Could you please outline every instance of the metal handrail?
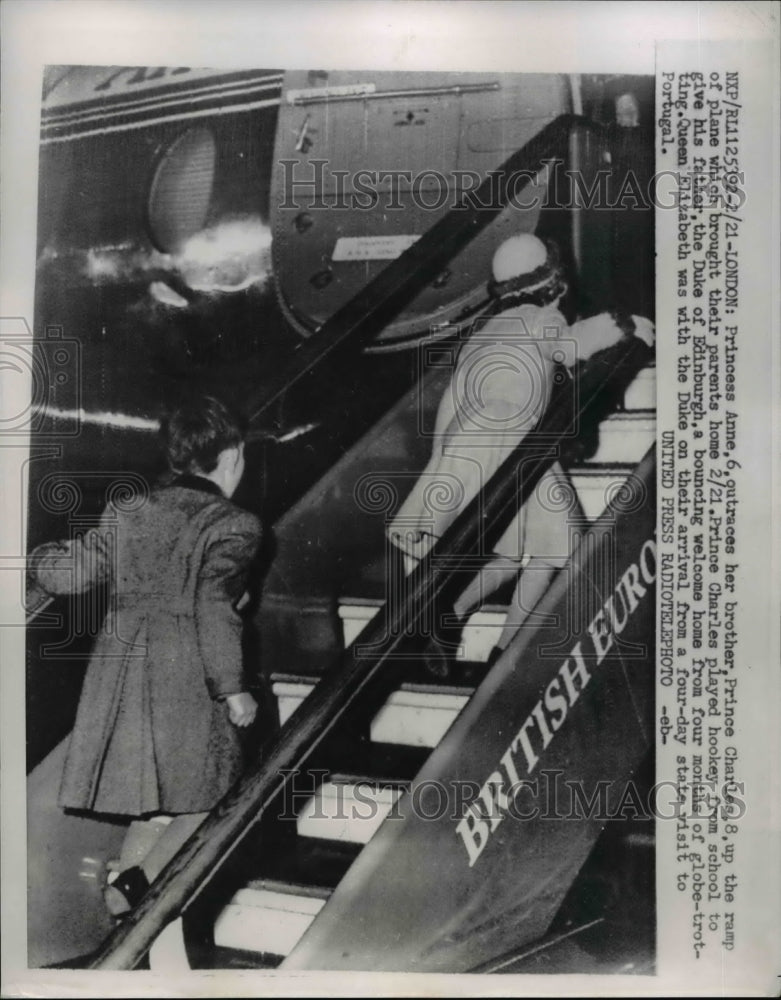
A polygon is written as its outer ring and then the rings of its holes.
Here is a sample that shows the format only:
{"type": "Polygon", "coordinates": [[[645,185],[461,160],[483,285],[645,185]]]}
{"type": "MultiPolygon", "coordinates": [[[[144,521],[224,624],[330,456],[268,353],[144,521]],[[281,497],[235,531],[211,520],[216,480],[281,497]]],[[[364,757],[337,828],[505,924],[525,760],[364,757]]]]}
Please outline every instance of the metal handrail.
{"type": "Polygon", "coordinates": [[[579,381],[576,403],[568,386],[559,387],[541,422],[506,459],[483,490],[469,504],[408,579],[401,598],[390,600],[362,634],[361,651],[372,650],[363,656],[352,647],[346,651],[341,667],[325,675],[262,753],[262,757],[229,792],[158,877],[138,907],[113,932],[92,959],[90,968],[119,970],[134,968],[163,928],[178,915],[212,877],[231,851],[241,842],[294,772],[299,771],[360,695],[382,672],[434,602],[440,600],[457,572],[498,539],[545,472],[558,457],[561,441],[575,434],[583,421],[604,417],[605,400],[627,385],[648,360],[648,349],[638,340],[629,340],[609,360],[593,360],[579,381]],[[518,468],[524,463],[520,494],[518,490],[518,468]]]}

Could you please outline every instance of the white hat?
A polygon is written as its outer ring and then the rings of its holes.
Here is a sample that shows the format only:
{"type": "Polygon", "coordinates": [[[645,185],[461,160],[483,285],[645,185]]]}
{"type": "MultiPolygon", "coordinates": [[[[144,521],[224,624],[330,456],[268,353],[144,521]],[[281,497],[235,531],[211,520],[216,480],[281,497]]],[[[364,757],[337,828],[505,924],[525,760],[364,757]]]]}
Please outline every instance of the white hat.
{"type": "Polygon", "coordinates": [[[534,235],[525,233],[508,238],[497,248],[492,261],[492,269],[494,281],[503,282],[531,272],[546,264],[548,257],[548,252],[544,243],[534,235]]]}
{"type": "Polygon", "coordinates": [[[558,248],[553,242],[544,242],[532,234],[526,233],[507,238],[497,249],[492,260],[493,279],[489,284],[489,292],[493,298],[504,299],[511,296],[544,293],[549,301],[566,291],[560,264],[558,248]]]}

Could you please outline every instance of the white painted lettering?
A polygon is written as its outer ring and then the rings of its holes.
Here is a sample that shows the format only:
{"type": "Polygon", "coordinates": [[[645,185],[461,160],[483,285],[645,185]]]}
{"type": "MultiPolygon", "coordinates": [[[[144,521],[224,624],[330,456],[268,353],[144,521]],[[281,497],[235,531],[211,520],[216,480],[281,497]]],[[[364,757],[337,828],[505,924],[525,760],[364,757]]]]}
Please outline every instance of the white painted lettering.
{"type": "MultiPolygon", "coordinates": [[[[572,648],[568,657],[549,681],[541,698],[536,703],[500,759],[504,773],[498,769],[491,772],[478,793],[478,799],[467,808],[455,829],[466,847],[470,868],[475,864],[499,824],[514,804],[514,796],[521,785],[532,784],[521,780],[518,772],[517,751],[522,748],[529,775],[541,759],[532,746],[531,730],[536,726],[541,738],[540,753],[549,746],[592,676],[588,669],[579,640],[572,648]]],[[[626,568],[615,590],[587,627],[596,655],[596,666],[601,663],[647,592],[647,588],[654,583],[657,571],[655,542],[649,538],[642,547],[637,561],[626,568]]]]}
{"type": "Polygon", "coordinates": [[[470,805],[463,818],[456,827],[456,831],[461,837],[466,848],[469,859],[469,867],[473,866],[488,842],[489,834],[488,824],[479,814],[474,805],[470,805]]]}
{"type": "Polygon", "coordinates": [[[656,578],[657,569],[656,548],[654,539],[648,539],[643,546],[638,560],[642,575],[648,585],[652,584],[656,578]],[[651,560],[651,566],[648,565],[649,555],[651,560]]]}
{"type": "Polygon", "coordinates": [[[552,678],[545,691],[544,698],[545,706],[549,714],[551,725],[555,733],[559,729],[563,722],[568,710],[568,702],[561,692],[559,676],[552,678]]]}
{"type": "Polygon", "coordinates": [[[503,790],[503,779],[499,771],[493,771],[480,790],[479,797],[485,805],[485,814],[490,823],[490,833],[493,833],[503,818],[509,807],[509,800],[503,790]]]}
{"type": "Polygon", "coordinates": [[[500,760],[506,771],[508,779],[508,784],[511,789],[517,787],[520,782],[520,778],[516,768],[513,756],[513,749],[512,746],[505,751],[500,760]]]}
{"type": "Polygon", "coordinates": [[[601,663],[614,642],[614,636],[605,618],[605,610],[603,606],[588,627],[588,632],[591,636],[594,647],[597,654],[597,666],[601,663]]]}
{"type": "Polygon", "coordinates": [[[543,737],[543,749],[547,748],[551,741],[553,736],[542,708],[542,702],[539,700],[532,710],[532,714],[543,737]]]}
{"type": "Polygon", "coordinates": [[[533,750],[528,736],[526,733],[526,729],[534,724],[534,718],[530,715],[524,722],[513,741],[510,748],[515,752],[520,744],[526,758],[528,774],[532,771],[536,765],[539,759],[533,750]]]}
{"type": "Polygon", "coordinates": [[[571,650],[571,657],[566,660],[559,669],[559,673],[564,681],[564,685],[569,699],[570,708],[578,700],[580,693],[590,681],[591,676],[586,667],[579,641],[571,650]],[[575,678],[580,678],[580,685],[578,689],[575,685],[575,678]],[[574,660],[574,669],[568,665],[574,660]]]}
{"type": "Polygon", "coordinates": [[[606,605],[612,624],[612,631],[617,635],[621,633],[627,624],[629,617],[629,613],[620,586],[609,599],[606,605]],[[617,607],[617,602],[620,602],[621,608],[623,614],[620,618],[617,607]]]}

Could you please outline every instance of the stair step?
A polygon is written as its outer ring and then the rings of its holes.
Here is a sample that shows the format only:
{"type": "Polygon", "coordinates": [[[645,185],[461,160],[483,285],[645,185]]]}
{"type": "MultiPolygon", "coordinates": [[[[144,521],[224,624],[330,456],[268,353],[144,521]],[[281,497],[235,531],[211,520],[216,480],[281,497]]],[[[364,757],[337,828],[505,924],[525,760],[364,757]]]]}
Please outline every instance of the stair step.
{"type": "MultiPolygon", "coordinates": [[[[362,774],[377,777],[388,775],[393,775],[396,779],[409,783],[415,778],[429,757],[431,748],[418,744],[417,745],[372,741],[352,754],[352,761],[359,760],[362,774]]],[[[347,769],[348,765],[342,768],[342,774],[347,769]]]]}
{"type": "MultiPolygon", "coordinates": [[[[504,609],[487,609],[476,610],[469,618],[463,632],[461,648],[457,659],[472,662],[485,662],[504,623],[506,613],[504,609]]],[[[350,598],[340,602],[338,613],[343,623],[344,646],[350,646],[383,607],[384,601],[354,599],[350,598]]]]}
{"type": "Polygon", "coordinates": [[[289,891],[277,891],[250,885],[238,891],[217,918],[214,930],[214,942],[217,947],[248,952],[258,952],[269,955],[288,956],[325,904],[326,899],[308,894],[304,895],[296,892],[294,887],[289,887],[289,891]]]}
{"type": "Polygon", "coordinates": [[[258,863],[269,878],[264,879],[268,884],[279,883],[308,887],[308,892],[329,891],[337,886],[350,867],[362,848],[363,844],[347,841],[336,841],[319,838],[299,837],[291,830],[291,835],[270,850],[259,852],[258,863]]]}
{"type": "Polygon", "coordinates": [[[656,406],[656,366],[650,366],[641,370],[627,388],[624,395],[624,410],[654,410],[656,406]]]}
{"type": "Polygon", "coordinates": [[[276,697],[280,726],[284,724],[314,688],[315,680],[288,681],[276,680],[272,684],[272,691],[276,697]]]}
{"type": "MultiPolygon", "coordinates": [[[[474,687],[427,683],[407,683],[391,694],[373,718],[370,725],[370,736],[372,743],[434,749],[473,694],[474,687]]],[[[277,696],[280,724],[284,723],[313,689],[314,682],[304,678],[272,680],[272,691],[277,696]]]]}
{"type": "Polygon", "coordinates": [[[596,464],[617,463],[637,464],[656,439],[656,416],[654,411],[644,410],[630,411],[615,413],[600,423],[599,430],[599,446],[589,462],[596,464]]]}
{"type": "Polygon", "coordinates": [[[569,475],[577,493],[587,519],[592,522],[601,516],[608,504],[616,495],[621,485],[626,482],[634,466],[622,464],[602,465],[590,464],[570,469],[569,475]]]}
{"type": "Polygon", "coordinates": [[[471,693],[433,693],[426,691],[402,689],[391,694],[385,704],[374,717],[371,723],[370,735],[373,742],[432,748],[437,746],[458,715],[469,700],[471,693]]]}
{"type": "Polygon", "coordinates": [[[369,841],[407,787],[407,782],[387,783],[381,784],[374,779],[344,776],[334,776],[322,783],[318,790],[305,804],[298,817],[297,828],[298,836],[364,844],[369,841]]]}

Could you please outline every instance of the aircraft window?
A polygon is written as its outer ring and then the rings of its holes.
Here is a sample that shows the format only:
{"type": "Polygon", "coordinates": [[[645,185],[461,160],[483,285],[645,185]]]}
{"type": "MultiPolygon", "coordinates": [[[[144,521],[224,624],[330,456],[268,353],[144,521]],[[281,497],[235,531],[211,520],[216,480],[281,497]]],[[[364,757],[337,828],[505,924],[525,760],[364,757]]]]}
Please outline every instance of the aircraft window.
{"type": "Polygon", "coordinates": [[[178,137],[165,151],[157,166],[151,183],[148,207],[150,234],[157,249],[169,253],[176,252],[184,241],[202,229],[205,225],[211,201],[216,161],[216,142],[209,128],[199,127],[190,129],[178,137]]]}

